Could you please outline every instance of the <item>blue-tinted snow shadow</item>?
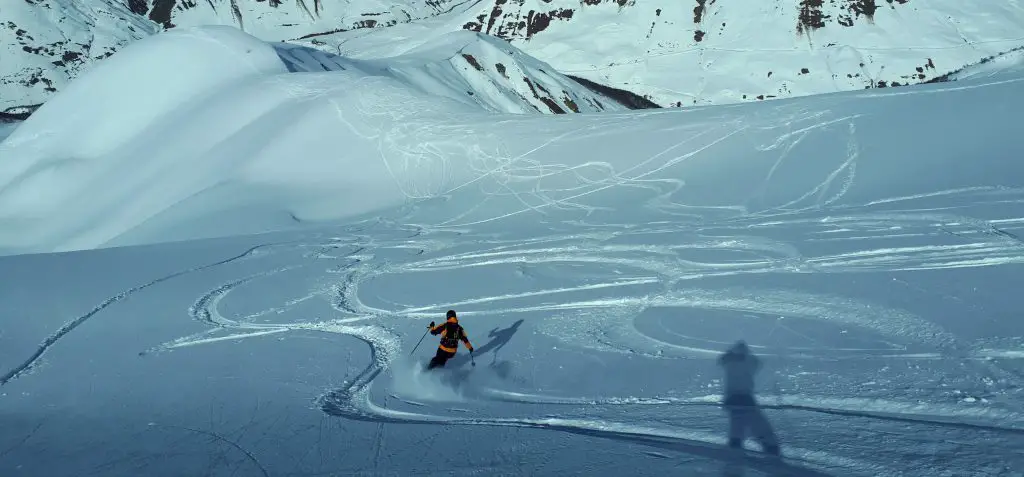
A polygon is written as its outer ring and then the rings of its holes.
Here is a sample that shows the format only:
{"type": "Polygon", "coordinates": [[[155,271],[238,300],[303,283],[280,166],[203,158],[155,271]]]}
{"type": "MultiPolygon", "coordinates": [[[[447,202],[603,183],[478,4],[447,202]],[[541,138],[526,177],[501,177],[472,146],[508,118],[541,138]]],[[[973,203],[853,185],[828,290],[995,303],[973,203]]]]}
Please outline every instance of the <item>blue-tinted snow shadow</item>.
{"type": "Polygon", "coordinates": [[[0,143],[13,133],[16,128],[21,124],[21,121],[7,123],[0,121],[0,143]]]}
{"type": "MultiPolygon", "coordinates": [[[[577,428],[569,426],[551,425],[543,427],[555,430],[577,434],[629,442],[716,460],[722,462],[722,476],[737,477],[743,476],[748,468],[770,475],[781,475],[797,477],[827,476],[831,474],[794,463],[781,457],[692,440],[615,431],[577,428]]],[[[777,442],[774,430],[758,404],[753,401],[747,405],[735,405],[725,406],[730,421],[731,435],[739,431],[744,435],[748,429],[761,445],[777,442]]],[[[745,375],[738,379],[753,379],[759,366],[750,367],[740,366],[738,372],[745,375]]],[[[725,366],[736,373],[737,366],[725,366]]]]}
{"type": "Polygon", "coordinates": [[[723,445],[718,445],[692,440],[642,435],[624,432],[574,428],[569,426],[551,425],[545,428],[574,434],[609,439],[652,447],[720,461],[724,464],[722,470],[724,476],[735,477],[742,476],[747,468],[769,475],[800,477],[826,477],[835,475],[800,465],[786,460],[789,458],[780,458],[764,454],[733,449],[723,445]]]}
{"type": "MultiPolygon", "coordinates": [[[[689,439],[601,429],[583,428],[570,425],[539,422],[532,420],[505,420],[489,423],[484,420],[475,420],[467,424],[467,428],[482,427],[493,429],[495,433],[504,428],[526,428],[560,432],[583,437],[600,439],[620,443],[641,445],[710,460],[721,464],[722,476],[737,477],[743,475],[747,468],[767,475],[801,477],[828,477],[834,475],[826,472],[801,465],[798,458],[776,456],[728,448],[727,446],[689,439]]],[[[351,407],[348,390],[338,390],[325,397],[322,403],[322,409],[326,414],[362,422],[435,426],[439,423],[432,419],[421,421],[411,420],[385,415],[372,415],[351,407]]],[[[691,465],[685,460],[676,465],[691,465]]],[[[672,458],[651,453],[663,458],[672,458]]]]}
{"type": "MultiPolygon", "coordinates": [[[[511,362],[507,360],[498,360],[498,354],[501,349],[509,343],[517,332],[525,320],[519,319],[507,328],[501,329],[496,327],[489,331],[487,337],[491,339],[483,345],[475,348],[474,353],[474,358],[478,358],[484,355],[491,354],[491,360],[486,364],[491,368],[500,376],[505,377],[509,376],[511,362]]],[[[446,368],[459,368],[471,362],[470,355],[460,353],[446,363],[446,368]]]]}

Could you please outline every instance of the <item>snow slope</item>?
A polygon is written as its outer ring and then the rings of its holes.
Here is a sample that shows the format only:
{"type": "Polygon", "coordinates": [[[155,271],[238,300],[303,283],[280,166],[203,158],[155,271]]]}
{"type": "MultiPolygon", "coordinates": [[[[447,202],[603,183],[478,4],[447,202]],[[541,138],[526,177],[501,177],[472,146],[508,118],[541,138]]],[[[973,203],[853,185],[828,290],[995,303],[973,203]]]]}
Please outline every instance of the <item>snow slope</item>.
{"type": "MultiPolygon", "coordinates": [[[[755,472],[764,475],[1021,475],[1024,434],[1024,331],[1014,293],[1024,254],[1018,234],[1024,228],[1020,156],[1013,118],[1021,108],[1021,76],[726,107],[571,116],[502,115],[441,96],[428,96],[392,78],[349,72],[287,73],[272,48],[231,30],[209,29],[148,39],[170,52],[194,40],[224,51],[207,59],[223,73],[182,69],[167,96],[148,96],[119,84],[126,99],[96,122],[57,113],[82,101],[74,83],[5,141],[4,178],[20,173],[17,185],[4,181],[4,244],[16,251],[186,239],[207,234],[262,230],[277,215],[344,221],[270,234],[60,254],[17,255],[0,258],[1,453],[0,467],[5,475],[157,475],[418,474],[444,470],[459,475],[626,473],[648,475],[755,472]],[[722,448],[725,419],[715,402],[720,383],[715,354],[744,337],[767,364],[758,381],[765,413],[782,439],[786,459],[743,458],[722,448]],[[411,369],[432,354],[432,340],[413,350],[428,321],[457,308],[478,350],[474,365],[461,355],[433,378],[411,369]],[[66,143],[66,156],[42,147],[66,143]]],[[[147,48],[128,48],[107,63],[145,61],[147,48]]]]}
{"type": "Polygon", "coordinates": [[[1024,46],[983,59],[975,64],[970,65],[940,77],[935,78],[930,82],[940,82],[1008,75],[1017,75],[1024,71],[1024,46]]]}
{"type": "MultiPolygon", "coordinates": [[[[468,173],[462,167],[450,168],[434,159],[449,154],[501,155],[501,143],[477,144],[467,133],[433,125],[456,116],[475,117],[495,111],[579,112],[626,109],[614,101],[578,85],[514,50],[498,50],[492,42],[473,32],[457,32],[425,52],[385,62],[350,61],[299,47],[270,45],[229,26],[179,30],[151,37],[125,48],[42,107],[0,145],[0,250],[49,251],[92,248],[126,236],[181,238],[258,231],[321,218],[341,218],[403,203],[406,199],[439,194],[468,173]],[[294,172],[280,171],[279,162],[289,157],[306,165],[294,172]],[[211,221],[179,229],[180,220],[195,221],[197,211],[211,221]],[[235,219],[237,208],[252,208],[253,217],[235,219]],[[150,84],[173,77],[156,96],[150,84]],[[102,115],[115,104],[117,116],[102,115]],[[494,59],[502,59],[507,66],[501,71],[494,59]],[[403,138],[423,137],[422,143],[403,138]],[[479,94],[465,94],[472,86],[479,94]]],[[[137,243],[140,239],[125,239],[113,243],[137,243]]]]}
{"type": "MultiPolygon", "coordinates": [[[[0,234],[11,255],[0,257],[0,464],[2,475],[539,475],[1018,476],[1024,474],[1024,326],[1017,297],[1024,259],[1024,148],[1015,119],[1024,105],[1024,75],[1006,72],[1000,77],[729,106],[571,115],[503,114],[422,90],[398,79],[346,70],[290,73],[274,48],[230,29],[204,29],[147,39],[172,59],[201,42],[221,74],[181,63],[165,97],[117,83],[125,99],[114,106],[84,77],[44,106],[5,141],[0,169],[0,234]],[[782,441],[783,460],[726,450],[724,413],[717,403],[722,376],[713,359],[736,339],[746,339],[765,364],[756,381],[762,410],[782,441]],[[435,339],[419,340],[448,307],[458,310],[477,351],[471,362],[463,349],[446,370],[428,375],[415,370],[434,353],[435,339]],[[130,243],[140,246],[28,254],[130,243]],[[74,106],[95,116],[60,114],[74,106]]],[[[103,67],[148,62],[148,46],[115,54],[103,67]]]]}

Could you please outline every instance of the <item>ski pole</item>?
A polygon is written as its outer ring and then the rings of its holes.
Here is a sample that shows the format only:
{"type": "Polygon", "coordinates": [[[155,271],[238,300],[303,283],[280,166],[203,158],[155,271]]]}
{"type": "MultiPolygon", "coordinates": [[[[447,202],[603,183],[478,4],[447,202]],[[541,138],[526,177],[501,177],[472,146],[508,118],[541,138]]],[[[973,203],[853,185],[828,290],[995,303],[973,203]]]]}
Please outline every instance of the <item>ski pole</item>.
{"type": "Polygon", "coordinates": [[[476,367],[473,351],[470,351],[471,362],[472,366],[476,367]]]}
{"type": "Polygon", "coordinates": [[[426,337],[427,333],[429,333],[430,329],[428,328],[427,330],[413,349],[410,353],[410,357],[411,356],[422,342],[425,337],[426,337]]]}

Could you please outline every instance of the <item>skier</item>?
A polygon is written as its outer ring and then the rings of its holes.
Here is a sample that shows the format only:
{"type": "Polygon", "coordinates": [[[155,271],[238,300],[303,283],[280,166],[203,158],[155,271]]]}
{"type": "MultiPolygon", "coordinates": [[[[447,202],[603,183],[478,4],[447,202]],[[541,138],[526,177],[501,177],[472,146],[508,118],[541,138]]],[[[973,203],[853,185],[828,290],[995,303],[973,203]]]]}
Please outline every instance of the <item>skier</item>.
{"type": "Polygon", "coordinates": [[[761,364],[760,359],[751,354],[746,343],[740,340],[718,358],[718,363],[725,371],[723,404],[729,414],[728,446],[732,448],[741,449],[746,432],[748,428],[761,445],[764,452],[774,455],[780,455],[780,450],[775,433],[754,399],[754,375],[760,370],[761,364]]]}
{"type": "Polygon", "coordinates": [[[444,367],[445,363],[456,354],[459,341],[461,341],[472,355],[474,349],[465,333],[465,331],[458,321],[455,310],[448,310],[446,314],[446,322],[436,326],[433,321],[428,326],[432,335],[441,335],[441,340],[435,356],[428,365],[426,369],[432,369],[436,367],[444,367]]]}

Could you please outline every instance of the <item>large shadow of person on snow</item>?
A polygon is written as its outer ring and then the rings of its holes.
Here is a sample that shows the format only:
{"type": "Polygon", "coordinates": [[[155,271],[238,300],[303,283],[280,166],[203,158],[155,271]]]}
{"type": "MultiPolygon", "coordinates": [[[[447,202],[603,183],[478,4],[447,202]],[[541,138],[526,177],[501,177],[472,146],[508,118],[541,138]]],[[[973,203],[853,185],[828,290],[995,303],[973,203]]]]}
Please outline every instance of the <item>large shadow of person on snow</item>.
{"type": "MultiPolygon", "coordinates": [[[[498,360],[498,353],[505,345],[509,343],[525,320],[520,319],[507,328],[502,329],[494,328],[488,334],[490,341],[479,347],[475,348],[474,357],[478,358],[490,352],[492,360],[487,366],[503,379],[507,379],[510,373],[512,364],[509,360],[498,360]]],[[[460,387],[470,373],[471,369],[463,369],[463,366],[471,361],[469,355],[460,354],[448,361],[446,368],[451,370],[446,381],[455,387],[460,387]]]]}
{"type": "MultiPolygon", "coordinates": [[[[728,415],[729,422],[728,435],[728,447],[742,451],[744,441],[748,434],[759,443],[764,453],[774,456],[780,456],[780,448],[776,434],[754,397],[754,386],[755,376],[762,367],[761,360],[750,352],[748,345],[742,339],[717,358],[717,364],[724,369],[724,392],[723,405],[728,415]]],[[[723,473],[728,476],[742,475],[742,466],[728,465],[723,473]]]]}

